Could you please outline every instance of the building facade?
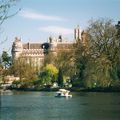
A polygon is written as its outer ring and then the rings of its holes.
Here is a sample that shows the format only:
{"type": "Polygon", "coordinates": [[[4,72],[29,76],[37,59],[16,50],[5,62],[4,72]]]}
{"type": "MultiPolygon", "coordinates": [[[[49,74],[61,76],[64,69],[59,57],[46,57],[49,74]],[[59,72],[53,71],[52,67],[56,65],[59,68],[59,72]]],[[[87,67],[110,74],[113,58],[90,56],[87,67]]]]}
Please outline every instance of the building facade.
{"type": "Polygon", "coordinates": [[[25,59],[26,62],[29,63],[31,62],[35,66],[39,68],[43,65],[44,60],[45,56],[45,51],[46,47],[48,48],[49,46],[49,50],[54,53],[57,53],[58,50],[64,50],[62,49],[66,50],[71,48],[71,47],[78,39],[81,40],[82,43],[85,44],[86,34],[83,30],[81,33],[79,26],[77,26],[74,30],[74,40],[73,42],[69,42],[64,39],[63,39],[61,35],[56,38],[49,37],[48,42],[44,43],[22,43],[21,39],[20,39],[16,37],[14,43],[13,41],[12,50],[12,55],[13,61],[19,59],[17,58],[21,58],[25,59]]]}

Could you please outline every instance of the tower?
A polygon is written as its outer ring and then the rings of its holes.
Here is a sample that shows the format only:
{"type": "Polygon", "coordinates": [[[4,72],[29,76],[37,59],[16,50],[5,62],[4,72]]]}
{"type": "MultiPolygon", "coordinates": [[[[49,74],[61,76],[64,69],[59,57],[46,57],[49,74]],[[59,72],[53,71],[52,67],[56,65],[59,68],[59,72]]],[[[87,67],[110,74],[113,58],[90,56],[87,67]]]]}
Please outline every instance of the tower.
{"type": "Polygon", "coordinates": [[[80,40],[81,38],[81,32],[78,24],[77,26],[74,30],[74,39],[76,40],[80,40]]]}
{"type": "Polygon", "coordinates": [[[13,41],[12,49],[11,53],[12,51],[12,56],[13,60],[17,59],[20,55],[22,52],[23,48],[22,43],[20,38],[19,40],[16,36],[14,43],[13,41]]]}

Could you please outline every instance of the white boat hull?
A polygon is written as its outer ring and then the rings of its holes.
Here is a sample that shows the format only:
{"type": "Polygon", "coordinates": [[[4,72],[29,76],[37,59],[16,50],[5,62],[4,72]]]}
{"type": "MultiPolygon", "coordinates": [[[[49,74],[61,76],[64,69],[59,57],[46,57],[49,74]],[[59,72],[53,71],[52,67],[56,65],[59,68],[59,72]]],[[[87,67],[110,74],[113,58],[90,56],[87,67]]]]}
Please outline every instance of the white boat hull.
{"type": "Polygon", "coordinates": [[[72,95],[68,93],[70,93],[70,91],[63,89],[59,89],[58,93],[57,91],[55,97],[72,97],[72,95]]]}
{"type": "Polygon", "coordinates": [[[71,99],[72,95],[55,95],[55,97],[70,97],[71,99]]]}

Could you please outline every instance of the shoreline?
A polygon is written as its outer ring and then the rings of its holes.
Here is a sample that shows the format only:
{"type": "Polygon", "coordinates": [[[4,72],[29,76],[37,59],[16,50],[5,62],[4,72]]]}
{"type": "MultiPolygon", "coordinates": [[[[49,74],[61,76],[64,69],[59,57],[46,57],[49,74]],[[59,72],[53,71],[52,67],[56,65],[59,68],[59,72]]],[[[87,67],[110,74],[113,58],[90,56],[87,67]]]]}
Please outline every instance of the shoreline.
{"type": "MultiPolygon", "coordinates": [[[[88,88],[62,88],[65,89],[70,90],[72,92],[107,92],[105,93],[110,92],[120,92],[120,88],[90,88],[92,89],[88,88]]],[[[39,89],[31,88],[9,88],[5,90],[10,90],[23,91],[29,91],[27,92],[32,91],[36,91],[49,92],[55,92],[59,90],[61,88],[37,88],[39,89]]]]}

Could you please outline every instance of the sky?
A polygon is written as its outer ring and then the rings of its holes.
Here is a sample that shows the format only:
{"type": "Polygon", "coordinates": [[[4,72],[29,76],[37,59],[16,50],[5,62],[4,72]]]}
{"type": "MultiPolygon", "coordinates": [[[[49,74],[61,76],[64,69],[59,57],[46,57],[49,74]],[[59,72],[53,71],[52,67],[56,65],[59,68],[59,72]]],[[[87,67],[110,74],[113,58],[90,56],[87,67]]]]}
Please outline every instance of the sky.
{"type": "Polygon", "coordinates": [[[17,2],[16,6],[13,7],[10,12],[14,13],[20,9],[21,9],[16,15],[8,19],[2,24],[0,34],[0,41],[4,41],[6,42],[0,43],[0,55],[4,49],[6,51],[10,53],[11,53],[11,50],[12,44],[15,39],[15,37],[21,38],[22,42],[25,43],[29,42],[34,43],[42,43],[47,41],[49,37],[50,36],[55,37],[59,37],[57,36],[61,35],[66,39],[71,42],[73,39],[74,28],[78,25],[79,25],[81,30],[87,29],[88,24],[89,26],[88,21],[92,19],[106,18],[113,19],[114,23],[117,24],[117,23],[120,19],[120,13],[119,15],[120,9],[120,0],[19,0],[19,2],[17,2]]]}

